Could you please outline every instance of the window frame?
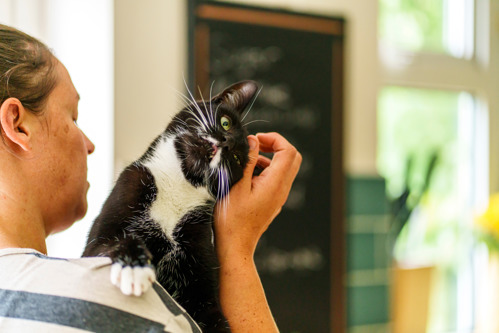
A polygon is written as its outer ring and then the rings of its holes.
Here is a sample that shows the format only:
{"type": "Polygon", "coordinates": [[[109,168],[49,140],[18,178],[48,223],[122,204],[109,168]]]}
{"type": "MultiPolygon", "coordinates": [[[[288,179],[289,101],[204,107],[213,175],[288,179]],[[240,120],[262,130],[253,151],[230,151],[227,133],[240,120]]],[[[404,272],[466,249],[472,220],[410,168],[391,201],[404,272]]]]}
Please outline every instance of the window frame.
{"type": "MultiPolygon", "coordinates": [[[[490,193],[499,192],[499,173],[493,171],[499,169],[499,45],[499,2],[491,0],[470,0],[474,6],[473,39],[473,55],[469,58],[457,58],[449,54],[441,53],[437,54],[424,52],[416,53],[390,50],[388,55],[382,46],[378,43],[379,59],[379,92],[384,87],[390,86],[442,90],[466,91],[475,98],[475,157],[484,163],[480,166],[475,166],[474,178],[475,186],[474,200],[475,212],[485,208],[490,193]]],[[[477,274],[476,270],[484,271],[487,260],[483,258],[484,252],[479,251],[473,255],[475,260],[472,274],[477,274]]],[[[472,332],[469,320],[460,320],[460,308],[458,305],[457,328],[460,332],[472,332]]],[[[480,295],[481,292],[476,285],[472,287],[474,295],[480,295]]],[[[471,318],[472,327],[476,323],[476,318],[471,318]]],[[[473,306],[475,314],[477,306],[475,301],[473,306]]]]}

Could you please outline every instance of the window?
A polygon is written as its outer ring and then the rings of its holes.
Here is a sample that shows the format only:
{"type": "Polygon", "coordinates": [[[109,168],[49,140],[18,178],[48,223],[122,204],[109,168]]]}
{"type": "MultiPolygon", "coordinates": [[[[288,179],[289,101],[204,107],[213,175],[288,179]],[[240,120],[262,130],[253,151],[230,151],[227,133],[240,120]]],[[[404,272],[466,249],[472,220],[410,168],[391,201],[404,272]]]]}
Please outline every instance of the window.
{"type": "Polygon", "coordinates": [[[472,326],[473,300],[472,271],[472,215],[476,186],[473,175],[481,167],[474,155],[475,146],[479,139],[476,132],[478,115],[473,96],[466,92],[398,87],[385,87],[380,93],[378,106],[379,142],[378,160],[380,173],[386,178],[388,197],[395,198],[409,187],[408,207],[414,208],[408,222],[402,230],[395,245],[394,255],[399,265],[418,266],[434,266],[430,303],[429,332],[455,331],[472,326]],[[458,302],[457,297],[466,298],[466,302],[458,302]]]}
{"type": "Polygon", "coordinates": [[[472,332],[475,321],[477,287],[473,278],[481,268],[473,244],[472,232],[474,215],[487,199],[489,188],[489,126],[490,102],[495,100],[494,83],[490,69],[497,65],[490,56],[489,32],[495,34],[489,25],[489,0],[379,0],[379,49],[382,83],[378,97],[378,146],[377,163],[379,172],[386,180],[388,197],[393,200],[402,194],[406,186],[411,189],[407,204],[414,209],[399,235],[394,250],[394,256],[400,262],[408,262],[412,265],[429,264],[435,266],[427,329],[428,332],[472,332]]]}
{"type": "Polygon", "coordinates": [[[380,0],[379,15],[379,37],[384,46],[399,50],[414,52],[435,53],[444,54],[459,58],[470,59],[473,55],[473,23],[474,11],[473,1],[465,0],[422,0],[418,1],[398,0],[380,0]]]}

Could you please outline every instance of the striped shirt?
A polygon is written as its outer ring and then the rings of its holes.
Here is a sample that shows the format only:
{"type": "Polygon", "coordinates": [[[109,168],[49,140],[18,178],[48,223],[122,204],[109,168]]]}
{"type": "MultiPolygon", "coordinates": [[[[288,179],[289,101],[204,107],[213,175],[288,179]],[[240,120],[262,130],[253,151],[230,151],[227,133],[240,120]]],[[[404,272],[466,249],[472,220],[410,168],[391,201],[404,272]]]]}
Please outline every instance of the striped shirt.
{"type": "Polygon", "coordinates": [[[155,283],[152,288],[140,297],[122,295],[120,290],[110,283],[110,274],[111,260],[106,258],[60,259],[46,256],[32,249],[0,249],[0,332],[14,332],[18,333],[29,332],[43,333],[82,332],[103,332],[107,333],[120,332],[201,332],[196,324],[159,284],[155,283]]]}

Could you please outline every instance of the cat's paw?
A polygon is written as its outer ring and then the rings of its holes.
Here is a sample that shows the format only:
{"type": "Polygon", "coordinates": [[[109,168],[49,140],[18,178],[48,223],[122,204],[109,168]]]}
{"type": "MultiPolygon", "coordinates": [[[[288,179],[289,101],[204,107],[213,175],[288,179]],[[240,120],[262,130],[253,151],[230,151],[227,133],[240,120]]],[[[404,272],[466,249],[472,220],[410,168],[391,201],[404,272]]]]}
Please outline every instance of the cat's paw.
{"type": "Polygon", "coordinates": [[[156,280],[156,275],[153,266],[124,266],[119,263],[114,263],[111,267],[111,283],[116,286],[126,295],[131,295],[140,296],[148,290],[156,280]]]}

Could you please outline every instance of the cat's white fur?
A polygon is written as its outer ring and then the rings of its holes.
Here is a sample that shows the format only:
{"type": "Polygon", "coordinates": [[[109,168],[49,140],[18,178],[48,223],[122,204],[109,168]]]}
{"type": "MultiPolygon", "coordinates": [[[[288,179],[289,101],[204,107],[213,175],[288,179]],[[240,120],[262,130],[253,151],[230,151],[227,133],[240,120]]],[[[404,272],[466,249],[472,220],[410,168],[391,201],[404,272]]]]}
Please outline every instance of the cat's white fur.
{"type": "MultiPolygon", "coordinates": [[[[211,161],[209,165],[210,165],[210,168],[215,169],[217,168],[220,163],[221,159],[221,154],[222,150],[220,149],[218,149],[211,161]]],[[[214,145],[217,146],[218,144],[217,140],[214,139],[210,137],[205,137],[205,139],[214,145]]]]}
{"type": "Polygon", "coordinates": [[[158,144],[152,156],[144,164],[150,171],[154,177],[157,190],[156,200],[152,204],[150,208],[150,216],[155,222],[159,223],[165,233],[173,243],[175,242],[173,238],[173,232],[178,221],[187,213],[197,207],[203,205],[208,201],[213,199],[205,187],[194,187],[185,177],[181,168],[181,161],[178,156],[174,144],[174,137],[164,137],[158,144]]]}
{"type": "MultiPolygon", "coordinates": [[[[150,208],[150,216],[155,222],[159,223],[164,232],[174,245],[173,233],[178,221],[187,213],[197,207],[204,204],[209,200],[214,200],[205,187],[194,187],[185,177],[181,168],[181,161],[177,154],[174,144],[175,137],[166,136],[161,139],[152,155],[143,165],[147,167],[154,177],[157,190],[156,200],[152,204],[150,208]]],[[[155,271],[149,267],[133,267],[127,266],[123,267],[119,264],[113,264],[111,271],[111,282],[122,290],[123,294],[139,296],[148,290],[155,280],[155,271]]],[[[210,167],[215,168],[220,161],[221,148],[219,149],[210,163],[210,167]]]]}
{"type": "Polygon", "coordinates": [[[156,279],[155,272],[153,268],[146,266],[142,267],[142,266],[133,267],[129,266],[123,266],[118,263],[116,263],[111,266],[111,280],[112,284],[120,288],[123,294],[130,295],[140,296],[149,289],[156,279]]]}

